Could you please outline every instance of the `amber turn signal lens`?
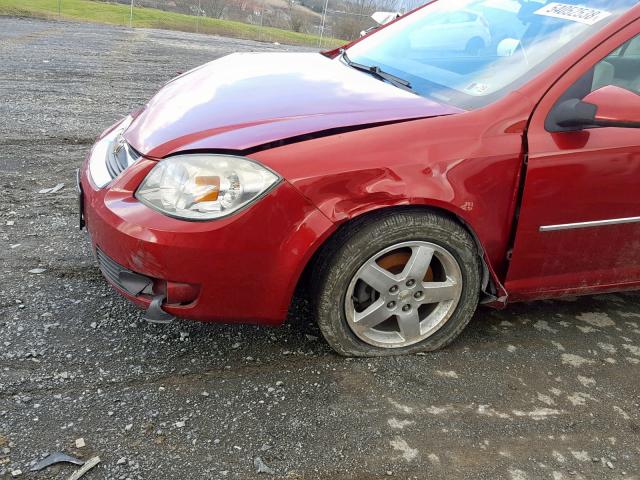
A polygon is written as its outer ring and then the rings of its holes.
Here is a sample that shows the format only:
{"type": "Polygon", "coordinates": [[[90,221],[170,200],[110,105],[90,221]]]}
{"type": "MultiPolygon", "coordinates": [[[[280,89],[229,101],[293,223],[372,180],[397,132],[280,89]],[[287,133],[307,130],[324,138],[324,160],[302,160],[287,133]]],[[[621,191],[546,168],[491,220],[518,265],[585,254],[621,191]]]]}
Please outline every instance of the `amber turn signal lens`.
{"type": "Polygon", "coordinates": [[[217,201],[218,199],[220,188],[220,176],[196,176],[195,179],[195,184],[199,186],[203,186],[210,187],[210,190],[206,193],[196,198],[196,202],[200,202],[217,201]]]}

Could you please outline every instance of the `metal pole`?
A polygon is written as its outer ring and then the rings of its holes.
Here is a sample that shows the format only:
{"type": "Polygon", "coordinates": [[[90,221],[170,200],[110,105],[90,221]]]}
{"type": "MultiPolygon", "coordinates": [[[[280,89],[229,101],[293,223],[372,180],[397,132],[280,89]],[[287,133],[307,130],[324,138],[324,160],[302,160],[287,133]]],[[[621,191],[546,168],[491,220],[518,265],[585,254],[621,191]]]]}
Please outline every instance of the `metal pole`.
{"type": "Polygon", "coordinates": [[[320,37],[318,47],[322,49],[322,43],[324,35],[325,23],[328,5],[328,0],[325,0],[325,4],[323,12],[321,27],[320,37]]]}
{"type": "Polygon", "coordinates": [[[132,22],[133,12],[134,0],[131,0],[130,10],[129,27],[132,28],[132,22]]]}
{"type": "Polygon", "coordinates": [[[198,9],[197,14],[196,29],[196,33],[199,33],[199,19],[201,12],[201,0],[198,0],[198,9]]]}
{"type": "Polygon", "coordinates": [[[264,13],[265,1],[263,0],[261,4],[260,22],[260,26],[263,27],[264,21],[263,23],[264,13]]]}
{"type": "Polygon", "coordinates": [[[61,0],[58,0],[58,14],[60,17],[61,13],[61,0]]]}
{"type": "Polygon", "coordinates": [[[263,0],[261,4],[260,23],[260,39],[264,41],[264,16],[265,4],[265,0],[263,0]]]}

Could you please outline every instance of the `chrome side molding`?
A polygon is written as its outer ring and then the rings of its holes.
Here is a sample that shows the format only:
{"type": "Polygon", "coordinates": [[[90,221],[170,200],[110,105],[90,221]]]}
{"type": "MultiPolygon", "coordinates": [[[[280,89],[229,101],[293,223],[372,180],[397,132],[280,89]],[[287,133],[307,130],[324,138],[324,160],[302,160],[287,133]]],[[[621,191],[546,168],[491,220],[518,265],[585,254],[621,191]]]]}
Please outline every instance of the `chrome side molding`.
{"type": "Polygon", "coordinates": [[[622,218],[593,221],[575,223],[561,224],[556,225],[540,226],[539,231],[544,232],[558,231],[576,229],[581,229],[623,224],[636,223],[640,223],[640,217],[628,217],[626,218],[622,218]]]}

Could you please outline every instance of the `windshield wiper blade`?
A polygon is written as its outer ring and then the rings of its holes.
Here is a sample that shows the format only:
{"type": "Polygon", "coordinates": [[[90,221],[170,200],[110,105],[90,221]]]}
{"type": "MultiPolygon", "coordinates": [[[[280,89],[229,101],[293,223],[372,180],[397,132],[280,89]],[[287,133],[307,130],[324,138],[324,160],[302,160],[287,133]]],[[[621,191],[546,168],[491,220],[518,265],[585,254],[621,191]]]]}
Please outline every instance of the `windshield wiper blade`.
{"type": "Polygon", "coordinates": [[[373,65],[371,66],[358,63],[350,60],[344,48],[340,52],[345,63],[352,68],[374,75],[380,79],[385,80],[399,88],[412,92],[414,91],[409,81],[382,70],[379,66],[373,65]]]}

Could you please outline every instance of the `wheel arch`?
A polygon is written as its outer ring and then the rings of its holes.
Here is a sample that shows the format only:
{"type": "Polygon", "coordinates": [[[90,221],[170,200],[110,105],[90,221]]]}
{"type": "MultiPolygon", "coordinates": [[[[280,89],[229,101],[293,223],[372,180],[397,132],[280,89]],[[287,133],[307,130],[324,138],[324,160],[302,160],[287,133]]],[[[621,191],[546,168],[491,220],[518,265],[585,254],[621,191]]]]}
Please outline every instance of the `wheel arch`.
{"type": "Polygon", "coordinates": [[[369,221],[386,214],[405,212],[431,212],[446,216],[460,225],[471,235],[475,242],[480,263],[482,269],[481,276],[482,280],[481,303],[495,307],[501,307],[506,305],[507,297],[506,291],[497,276],[489,261],[481,241],[471,225],[457,213],[440,205],[430,204],[414,204],[410,205],[372,206],[342,221],[333,232],[321,241],[307,262],[298,280],[295,290],[295,297],[307,297],[310,291],[314,273],[317,269],[317,265],[325,251],[341,234],[346,228],[351,228],[358,223],[369,221]]]}

